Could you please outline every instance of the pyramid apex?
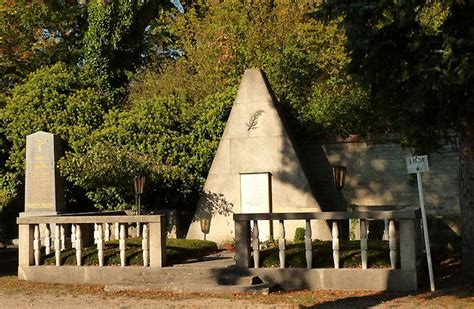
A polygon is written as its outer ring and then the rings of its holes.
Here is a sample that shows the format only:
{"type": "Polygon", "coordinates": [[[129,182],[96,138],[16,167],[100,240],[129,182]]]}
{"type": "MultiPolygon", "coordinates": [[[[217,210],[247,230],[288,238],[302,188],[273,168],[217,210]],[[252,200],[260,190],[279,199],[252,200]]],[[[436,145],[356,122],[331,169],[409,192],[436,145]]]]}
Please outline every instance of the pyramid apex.
{"type": "Polygon", "coordinates": [[[269,87],[264,73],[261,69],[255,68],[246,69],[241,80],[240,84],[235,101],[236,104],[251,104],[256,101],[261,101],[272,102],[273,100],[271,89],[269,87]]]}

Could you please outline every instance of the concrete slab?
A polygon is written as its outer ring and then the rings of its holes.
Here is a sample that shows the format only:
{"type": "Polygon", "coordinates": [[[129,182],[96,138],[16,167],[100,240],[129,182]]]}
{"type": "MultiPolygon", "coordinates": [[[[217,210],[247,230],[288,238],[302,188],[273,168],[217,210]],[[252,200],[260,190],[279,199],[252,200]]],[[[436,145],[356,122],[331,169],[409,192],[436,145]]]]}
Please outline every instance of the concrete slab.
{"type": "Polygon", "coordinates": [[[186,267],[147,268],[136,266],[123,267],[115,266],[106,267],[90,266],[86,267],[70,266],[34,266],[28,267],[20,266],[18,270],[19,278],[38,282],[72,284],[102,284],[110,286],[115,285],[129,288],[134,285],[138,288],[164,291],[211,292],[224,292],[231,293],[237,289],[241,292],[252,283],[243,284],[242,280],[251,280],[253,276],[258,276],[265,282],[279,285],[283,290],[299,290],[303,289],[314,290],[326,289],[343,290],[378,290],[413,291],[417,289],[417,276],[416,271],[398,269],[394,270],[386,269],[282,269],[269,268],[249,269],[234,266],[224,267],[194,267],[190,265],[186,267]]]}

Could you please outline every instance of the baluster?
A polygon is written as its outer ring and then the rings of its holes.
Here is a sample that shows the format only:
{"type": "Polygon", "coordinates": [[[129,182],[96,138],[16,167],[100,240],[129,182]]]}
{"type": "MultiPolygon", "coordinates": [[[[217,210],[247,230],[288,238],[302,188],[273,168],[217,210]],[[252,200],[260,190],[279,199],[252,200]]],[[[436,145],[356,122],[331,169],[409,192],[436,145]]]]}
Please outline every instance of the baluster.
{"type": "Polygon", "coordinates": [[[394,220],[390,220],[389,223],[389,242],[390,256],[391,268],[394,269],[396,268],[396,254],[397,256],[396,249],[397,251],[396,242],[396,233],[394,220]]]}
{"type": "Polygon", "coordinates": [[[71,246],[72,248],[76,248],[76,226],[75,224],[71,224],[71,246]]]}
{"type": "Polygon", "coordinates": [[[77,266],[81,266],[82,262],[82,252],[83,244],[82,237],[81,226],[82,225],[78,224],[76,226],[76,254],[77,266]]]}
{"type": "Polygon", "coordinates": [[[94,233],[93,231],[94,244],[97,244],[98,234],[98,224],[96,223],[94,223],[94,233]]]}
{"type": "Polygon", "coordinates": [[[111,235],[110,223],[105,223],[105,241],[110,241],[111,235]]]}
{"type": "Polygon", "coordinates": [[[367,247],[368,249],[367,242],[368,233],[367,228],[367,222],[365,219],[361,219],[360,222],[360,233],[361,251],[361,255],[362,269],[367,269],[367,247]]]}
{"type": "Polygon", "coordinates": [[[126,241],[125,236],[126,238],[126,223],[121,223],[120,226],[120,235],[119,244],[120,254],[121,266],[124,267],[126,266],[126,241]]]}
{"type": "Polygon", "coordinates": [[[389,240],[389,221],[388,219],[384,219],[384,230],[382,238],[382,240],[389,240]]]}
{"type": "Polygon", "coordinates": [[[136,225],[136,233],[137,237],[140,237],[141,233],[141,227],[140,222],[137,222],[136,225]]]}
{"type": "Polygon", "coordinates": [[[119,236],[120,232],[119,223],[117,222],[115,222],[114,225],[114,231],[115,239],[117,240],[121,237],[119,236]]]}
{"type": "Polygon", "coordinates": [[[50,246],[50,253],[55,250],[55,244],[54,235],[53,235],[55,231],[55,228],[56,224],[50,224],[50,236],[51,234],[50,239],[51,237],[50,246]]]}
{"type": "Polygon", "coordinates": [[[253,220],[254,224],[253,225],[252,246],[253,248],[254,266],[255,268],[259,268],[259,259],[260,255],[259,248],[259,239],[258,222],[257,220],[253,220]]]}
{"type": "Polygon", "coordinates": [[[147,267],[149,264],[149,241],[148,224],[143,224],[143,232],[142,230],[143,236],[142,240],[143,258],[143,262],[145,267],[147,267]]]}
{"type": "Polygon", "coordinates": [[[50,224],[50,239],[51,237],[50,246],[50,253],[55,250],[55,228],[56,224],[50,224]]]}
{"type": "Polygon", "coordinates": [[[339,269],[340,260],[339,245],[339,237],[338,224],[335,220],[332,224],[332,245],[333,253],[334,267],[335,269],[339,269]]]}
{"type": "Polygon", "coordinates": [[[305,237],[305,251],[307,268],[310,269],[312,268],[312,237],[311,222],[310,220],[306,220],[305,237]]]}
{"type": "Polygon", "coordinates": [[[51,235],[50,226],[51,225],[47,224],[45,226],[45,254],[48,255],[51,253],[51,235]]]}
{"type": "Polygon", "coordinates": [[[60,238],[60,225],[58,224],[56,224],[55,229],[55,258],[56,266],[60,266],[61,249],[60,238]]]}
{"type": "Polygon", "coordinates": [[[61,225],[60,226],[60,243],[61,243],[60,247],[61,251],[65,250],[66,248],[66,239],[65,228],[63,224],[61,225]]]}
{"type": "Polygon", "coordinates": [[[285,268],[286,263],[285,262],[285,256],[286,244],[285,235],[284,220],[279,220],[279,252],[280,268],[285,268]]]}
{"type": "Polygon", "coordinates": [[[40,234],[39,225],[35,225],[34,230],[34,237],[33,244],[34,254],[35,266],[39,266],[40,264],[41,253],[40,248],[41,250],[41,245],[40,234]]]}
{"type": "Polygon", "coordinates": [[[104,266],[104,249],[103,230],[103,226],[102,224],[98,224],[97,227],[97,244],[98,256],[99,266],[104,266]]]}

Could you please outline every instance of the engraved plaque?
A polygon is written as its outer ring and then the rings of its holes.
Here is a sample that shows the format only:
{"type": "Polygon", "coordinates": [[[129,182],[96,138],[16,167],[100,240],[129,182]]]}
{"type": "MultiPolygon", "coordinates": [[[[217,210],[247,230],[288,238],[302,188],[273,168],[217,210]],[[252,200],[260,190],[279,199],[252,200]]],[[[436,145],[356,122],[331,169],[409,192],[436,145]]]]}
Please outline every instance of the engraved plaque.
{"type": "MultiPolygon", "coordinates": [[[[246,173],[244,174],[240,174],[241,213],[267,213],[271,212],[271,173],[246,173]]],[[[267,240],[271,235],[271,221],[259,221],[259,240],[267,240]]]]}
{"type": "Polygon", "coordinates": [[[58,137],[52,134],[40,131],[27,136],[26,147],[26,161],[25,184],[25,213],[50,214],[56,214],[57,211],[64,210],[64,188],[63,181],[59,174],[57,167],[57,163],[62,153],[60,142],[58,137]]]}
{"type": "Polygon", "coordinates": [[[270,212],[270,173],[254,173],[252,174],[240,174],[241,200],[241,213],[266,213],[270,212]]]}

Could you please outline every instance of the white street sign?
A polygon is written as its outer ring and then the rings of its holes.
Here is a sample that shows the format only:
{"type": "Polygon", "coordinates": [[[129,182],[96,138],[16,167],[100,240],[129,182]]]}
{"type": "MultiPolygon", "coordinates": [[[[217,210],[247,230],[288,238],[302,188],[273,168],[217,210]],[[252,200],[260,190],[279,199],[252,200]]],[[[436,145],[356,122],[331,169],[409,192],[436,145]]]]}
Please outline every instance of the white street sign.
{"type": "Polygon", "coordinates": [[[422,156],[415,156],[406,158],[407,168],[407,172],[410,174],[416,173],[419,193],[420,206],[422,215],[422,222],[425,244],[427,260],[430,281],[430,285],[431,291],[435,291],[435,287],[433,271],[431,255],[430,244],[428,229],[427,218],[424,200],[424,196],[422,184],[421,173],[424,172],[428,172],[429,168],[427,154],[422,156]]]}
{"type": "Polygon", "coordinates": [[[408,174],[412,174],[420,172],[428,172],[429,170],[428,159],[427,155],[422,155],[424,156],[418,156],[408,157],[406,158],[407,170],[408,174]]]}

